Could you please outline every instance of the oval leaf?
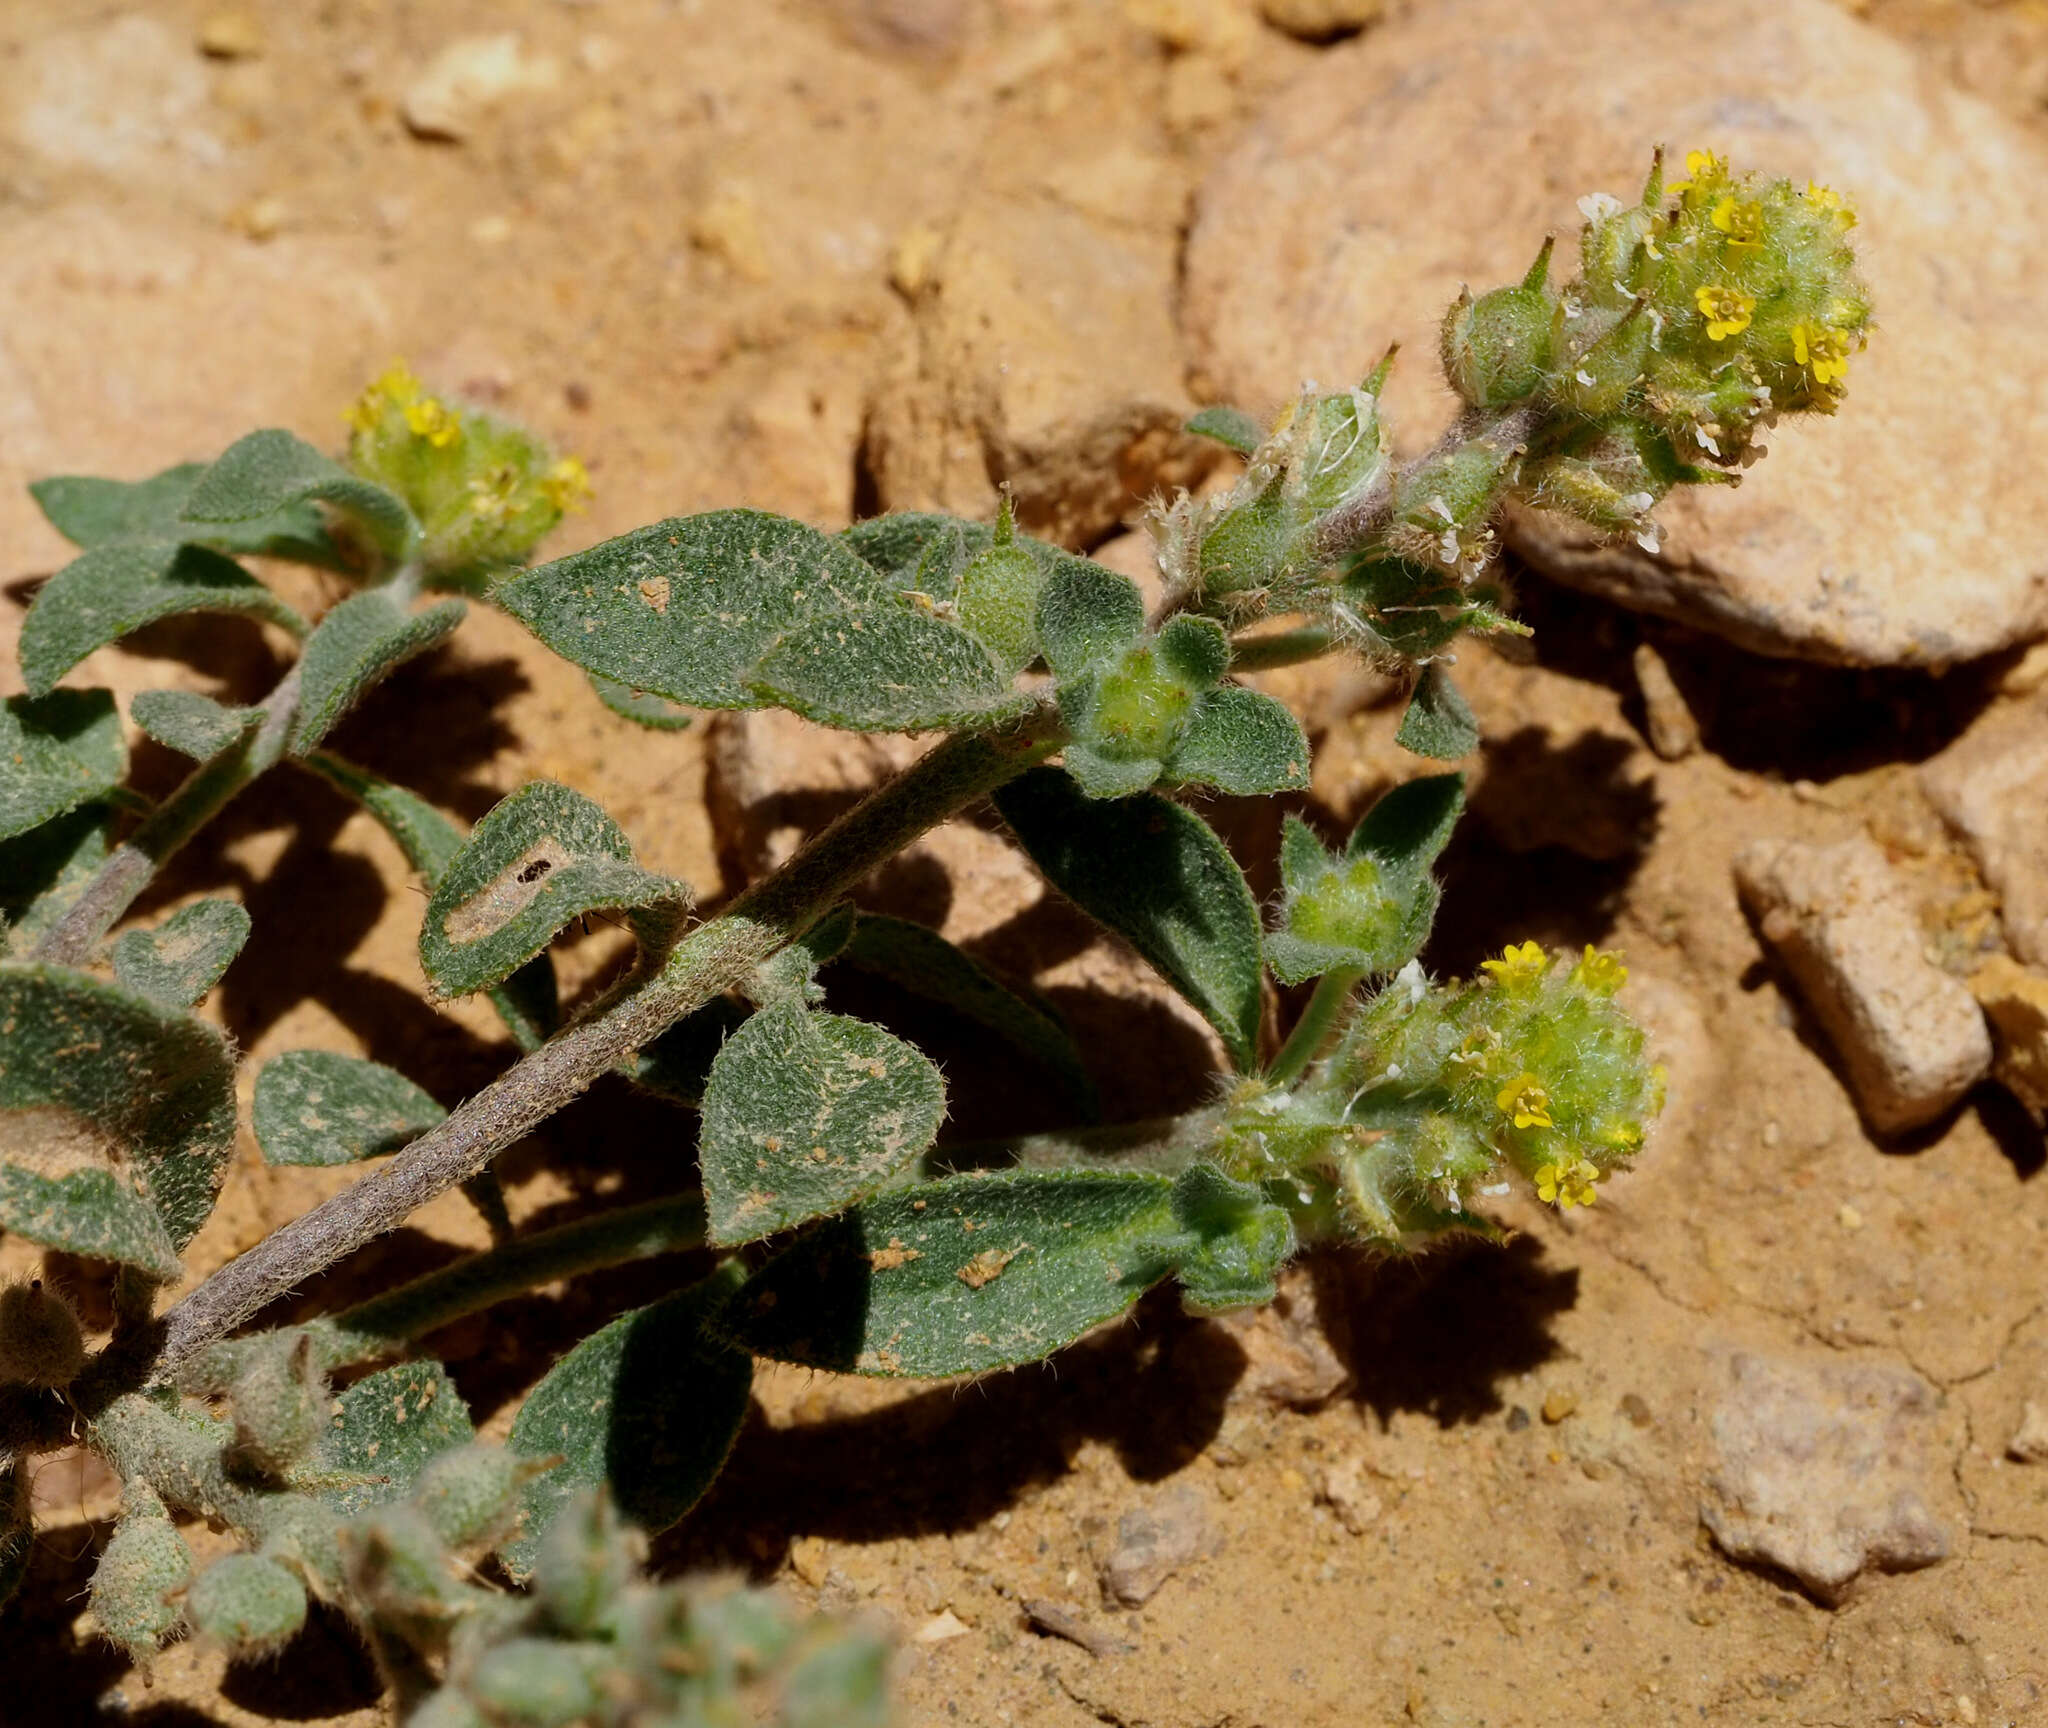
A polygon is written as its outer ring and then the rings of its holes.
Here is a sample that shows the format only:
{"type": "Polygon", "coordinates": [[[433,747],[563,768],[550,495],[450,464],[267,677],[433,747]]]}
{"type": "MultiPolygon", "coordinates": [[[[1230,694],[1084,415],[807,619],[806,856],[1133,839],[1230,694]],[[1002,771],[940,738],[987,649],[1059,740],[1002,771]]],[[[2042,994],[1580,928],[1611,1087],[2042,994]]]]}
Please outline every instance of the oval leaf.
{"type": "Polygon", "coordinates": [[[344,1516],[405,1496],[421,1469],[438,1454],[470,1442],[475,1434],[467,1406],[442,1366],[430,1360],[405,1363],[364,1377],[336,1396],[331,1421],[315,1451],[314,1473],[357,1480],[320,1490],[320,1497],[344,1516]]]}
{"type": "Polygon", "coordinates": [[[1207,785],[1236,797],[1303,789],[1308,785],[1311,754],[1308,741],[1298,721],[1285,705],[1269,695],[1228,684],[1203,693],[1186,730],[1165,762],[1168,775],[1177,781],[1207,785]]]}
{"type": "Polygon", "coordinates": [[[333,1166],[394,1152],[446,1118],[447,1113],[429,1094],[398,1072],[372,1061],[329,1051],[301,1050],[286,1052],[265,1065],[256,1078],[251,1125],[265,1161],[273,1165],[333,1166]]]}
{"type": "Polygon", "coordinates": [[[690,711],[664,697],[637,690],[595,673],[586,673],[592,689],[604,705],[620,716],[652,730],[677,731],[687,729],[695,718],[690,711]]]}
{"type": "Polygon", "coordinates": [[[314,499],[332,505],[359,522],[378,549],[393,557],[403,556],[419,531],[408,508],[396,495],[354,474],[287,430],[271,429],[250,433],[235,443],[196,480],[184,506],[183,520],[196,526],[195,539],[223,524],[249,524],[314,499]]]}
{"type": "Polygon", "coordinates": [[[731,1263],[710,1279],[646,1308],[622,1316],[588,1338],[557,1363],[529,1394],[510,1430],[510,1450],[530,1458],[560,1457],[561,1462],[526,1484],[522,1528],[501,1553],[515,1580],[529,1577],[541,1540],[564,1506],[581,1491],[603,1482],[622,1517],[652,1536],[672,1526],[694,1505],[721,1470],[747,1410],[753,1376],[748,1354],[708,1335],[704,1322],[730,1295],[743,1272],[731,1263]]]}
{"type": "Polygon", "coordinates": [[[589,912],[687,903],[687,885],[647,871],[632,861],[630,845],[622,830],[594,803],[560,784],[538,780],[500,801],[480,822],[461,851],[447,865],[431,895],[420,938],[421,959],[433,997],[445,999],[489,988],[539,953],[569,923],[589,912]]]}
{"type": "Polygon", "coordinates": [[[28,832],[0,842],[0,914],[17,953],[28,953],[46,929],[60,919],[92,880],[107,857],[115,813],[110,803],[89,802],[28,832]]]}
{"type": "Polygon", "coordinates": [[[198,542],[222,551],[270,555],[336,569],[345,563],[315,505],[303,502],[248,521],[195,525],[182,518],[194,486],[210,464],[182,463],[138,483],[83,476],[54,476],[31,484],[28,490],[52,525],[81,548],[146,541],[198,542]]]}
{"type": "Polygon", "coordinates": [[[1477,749],[1481,736],[1475,715],[1439,663],[1426,665],[1395,735],[1397,743],[1414,754],[1440,760],[1456,760],[1477,749]]]}
{"type": "Polygon", "coordinates": [[[301,637],[307,632],[306,621],[233,560],[204,546],[157,541],[104,546],[90,550],[55,574],[38,590],[21,632],[19,656],[25,684],[33,694],[47,692],[88,654],[158,619],[193,612],[238,613],[270,621],[301,637]]]}
{"type": "Polygon", "coordinates": [[[54,691],[39,698],[13,696],[0,705],[0,838],[25,833],[118,786],[126,769],[126,753],[111,691],[99,689],[54,691]]]}
{"type": "Polygon", "coordinates": [[[301,681],[299,708],[291,729],[289,749],[301,756],[318,744],[370,688],[405,661],[437,645],[458,626],[467,611],[463,601],[446,600],[413,615],[388,594],[374,590],[345,599],[325,615],[306,642],[300,663],[301,681]]]}
{"type": "Polygon", "coordinates": [[[117,980],[126,987],[171,1009],[187,1009],[202,999],[236,958],[251,932],[251,919],[243,906],[224,900],[208,899],[183,907],[154,929],[126,930],[112,945],[112,963],[117,980]]]}
{"type": "Polygon", "coordinates": [[[1035,698],[1017,691],[975,637],[954,624],[899,603],[877,605],[856,616],[838,614],[815,618],[795,627],[761,658],[748,683],[758,697],[828,726],[865,731],[918,731],[992,724],[1030,708],[1035,698]]]}
{"type": "Polygon", "coordinates": [[[1249,887],[1221,840],[1196,815],[1151,793],[1110,802],[1092,801],[1061,769],[1034,768],[993,795],[1004,820],[1053,885],[1087,913],[1123,937],[1212,1023],[1240,1070],[1254,1062],[1260,1013],[1261,964],[1260,921],[1249,887]]]}
{"type": "Polygon", "coordinates": [[[262,709],[226,706],[194,691],[158,690],[138,693],[131,702],[130,716],[152,740],[201,762],[209,759],[236,745],[262,717],[262,709]]]}
{"type": "Polygon", "coordinates": [[[1209,438],[1242,455],[1252,455],[1264,440],[1265,432],[1260,422],[1246,411],[1223,405],[1214,405],[1201,409],[1186,422],[1184,429],[1190,434],[1209,438]]]}
{"type": "Polygon", "coordinates": [[[713,1063],[703,1101],[700,1153],[712,1242],[750,1241],[831,1212],[871,1192],[930,1146],[945,1112],[945,1085],[936,1067],[915,1048],[874,1025],[788,1001],[757,1012],[726,1040],[713,1063]]]}

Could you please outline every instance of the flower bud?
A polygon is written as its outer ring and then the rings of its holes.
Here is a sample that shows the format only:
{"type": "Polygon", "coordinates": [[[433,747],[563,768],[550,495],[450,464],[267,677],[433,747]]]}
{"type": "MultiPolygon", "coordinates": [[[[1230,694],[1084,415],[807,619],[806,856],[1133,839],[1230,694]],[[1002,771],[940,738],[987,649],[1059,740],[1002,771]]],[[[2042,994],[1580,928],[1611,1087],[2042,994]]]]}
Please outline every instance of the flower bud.
{"type": "Polygon", "coordinates": [[[314,1362],[311,1337],[300,1332],[267,1340],[241,1363],[229,1392],[234,1428],[232,1462],[236,1468],[274,1479],[280,1477],[310,1452],[322,1433],[326,1393],[323,1378],[314,1362]]]}
{"type": "Polygon", "coordinates": [[[474,1442],[436,1455],[420,1472],[409,1497],[441,1540],[454,1549],[493,1545],[507,1535],[518,1518],[518,1488],[535,1473],[534,1465],[501,1447],[474,1442]]]}
{"type": "Polygon", "coordinates": [[[558,1728],[599,1719],[607,1703],[603,1677],[612,1657],[606,1647],[527,1637],[509,1639],[484,1652],[477,1660],[465,1688],[490,1719],[513,1728],[558,1728]]]}
{"type": "Polygon", "coordinates": [[[1521,400],[1536,392],[1550,366],[1559,304],[1544,285],[1555,237],[1547,238],[1532,268],[1520,285],[1491,290],[1475,300],[1464,290],[1448,312],[1441,333],[1442,362],[1446,378],[1461,397],[1474,407],[1490,407],[1521,400]]]}
{"type": "Polygon", "coordinates": [[[186,1600],[186,1615],[196,1632],[224,1643],[237,1655],[260,1656],[276,1651],[303,1627],[307,1609],[307,1594],[300,1580],[276,1562],[253,1554],[230,1554],[216,1561],[192,1585],[186,1600]]]}
{"type": "Polygon", "coordinates": [[[90,1585],[89,1609],[103,1636],[123,1649],[137,1665],[146,1665],[180,1617],[174,1601],[192,1579],[192,1557],[184,1539],[169,1518],[160,1500],[149,1489],[130,1490],[130,1503],[100,1557],[90,1585]]]}
{"type": "Polygon", "coordinates": [[[1126,648],[1118,661],[1096,679],[1083,722],[1086,742],[1113,760],[1164,759],[1178,740],[1193,710],[1195,693],[1162,662],[1156,642],[1139,641],[1126,648]]]}
{"type": "Polygon", "coordinates": [[[1553,388],[1557,402],[1589,417],[1603,417],[1620,409],[1641,382],[1652,344],[1654,321],[1646,315],[1648,302],[1638,297],[1620,316],[1573,354],[1568,355],[1553,388]]]}
{"type": "Polygon", "coordinates": [[[955,596],[957,622],[977,637],[1004,672],[1015,672],[1037,657],[1040,648],[1036,624],[1037,603],[1046,578],[1043,568],[1015,541],[1013,507],[1007,495],[1001,504],[993,546],[972,560],[961,574],[955,596]]]}
{"type": "Polygon", "coordinates": [[[82,1368],[85,1354],[81,1329],[74,1313],[65,1301],[37,1280],[0,1287],[0,1381],[42,1388],[60,1388],[69,1385],[82,1368]]]}

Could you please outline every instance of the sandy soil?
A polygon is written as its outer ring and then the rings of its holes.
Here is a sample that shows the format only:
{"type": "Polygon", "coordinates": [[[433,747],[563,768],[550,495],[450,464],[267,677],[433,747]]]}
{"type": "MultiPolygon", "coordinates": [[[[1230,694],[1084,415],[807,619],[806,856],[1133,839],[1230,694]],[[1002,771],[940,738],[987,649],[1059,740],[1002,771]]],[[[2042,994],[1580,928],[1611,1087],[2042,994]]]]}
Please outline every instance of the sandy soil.
{"type": "MultiPolygon", "coordinates": [[[[731,1567],[900,1624],[907,1723],[1144,1725],[2048,1723],[2048,1468],[2003,1459],[2024,1400],[2048,1398],[2041,1130],[1994,1088],[1909,1143],[1875,1143],[1735,901],[1727,860],[1752,835],[1878,838],[1959,968],[1997,938],[1983,893],[1916,790],[1910,768],[2028,681],[2008,663],[1932,677],[1824,672],[1757,660],[1531,582],[1534,655],[1467,654],[1461,670],[1489,739],[1429,963],[1458,972],[1509,938],[1623,947],[1672,1074],[1672,1109],[1650,1153],[1591,1216],[1514,1207],[1510,1243],[1377,1264],[1335,1255],[1308,1268],[1343,1385],[1312,1410],[1275,1407],[1256,1371],[1297,1334],[1187,1319],[1165,1300],[1044,1367],[967,1387],[882,1388],[767,1369],[730,1474],[655,1556],[664,1568],[731,1567]],[[1951,1558],[1917,1574],[1866,1578],[1839,1609],[1718,1554],[1699,1519],[1730,1357],[1745,1350],[1797,1363],[1864,1359],[1917,1373],[1936,1393],[1923,1495],[1953,1533],[1951,1558]],[[1200,1550],[1141,1609],[1105,1608],[1096,1579],[1124,1515],[1184,1488],[1199,1504],[1200,1550]],[[1699,710],[1707,747],[1676,763],[1648,751],[1629,655],[1648,633],[1699,710]],[[1102,1635],[1094,1651],[1033,1628],[1022,1603],[1049,1599],[1102,1635]]],[[[13,0],[0,19],[0,639],[11,642],[30,583],[64,559],[18,482],[52,470],[139,475],[269,423],[331,441],[341,404],[395,352],[586,455],[599,496],[564,548],[668,514],[743,502],[837,526],[891,483],[871,438],[907,368],[930,367],[929,273],[975,265],[947,245],[994,209],[1068,224],[1147,263],[1121,316],[1171,354],[1175,247],[1190,190],[1250,112],[1315,53],[1227,2],[1082,0],[329,1],[240,7],[259,53],[202,54],[216,5],[13,0]],[[411,79],[454,38],[518,30],[527,87],[474,114],[461,141],[421,139],[399,111],[411,79]]],[[[258,936],[211,1006],[253,1061],[311,1043],[392,1060],[452,1102],[504,1061],[487,1011],[426,1007],[413,952],[419,901],[389,843],[313,783],[275,776],[184,857],[143,913],[210,891],[242,897],[258,936]]],[[[405,671],[350,724],[340,746],[471,820],[528,777],[559,777],[600,798],[651,865],[729,893],[734,850],[706,810],[706,735],[636,732],[505,619],[475,614],[452,648],[405,671]]],[[[206,1650],[172,1649],[147,1688],[78,1623],[110,1484],[73,1455],[39,1477],[46,1527],[28,1596],[0,1626],[6,1720],[85,1722],[102,1699],[157,1727],[380,1719],[371,1672],[340,1623],[319,1622],[277,1666],[228,1671],[206,1650]]],[[[664,1186],[688,1120],[604,1088],[503,1162],[519,1218],[664,1186]]],[[[567,1343],[655,1287],[646,1269],[545,1293],[438,1341],[487,1432],[567,1343]]],[[[2048,16],[2039,5],[1900,0],[1866,10],[2028,124],[2047,127],[2048,16]]],[[[86,666],[91,682],[254,694],[277,652],[250,626],[161,626],[86,666]]],[[[1303,682],[1322,726],[1312,810],[1333,827],[1351,819],[1396,768],[1392,711],[1357,684],[1303,682]]],[[[346,1178],[262,1169],[249,1145],[192,1267],[200,1275],[346,1178]]],[[[300,1294],[308,1308],[476,1242],[473,1214],[453,1196],[300,1294]]],[[[1187,1038],[1101,1064],[1118,1109],[1202,1094],[1187,1038]]],[[[1057,354],[1016,353],[996,366],[1052,420],[1088,393],[1057,354]]],[[[986,491],[988,451],[970,448],[933,485],[986,491]]],[[[562,956],[573,987],[615,952],[602,931],[562,956]]],[[[142,783],[172,784],[175,759],[144,746],[142,783]]],[[[287,571],[308,604],[333,591],[287,571]]]]}

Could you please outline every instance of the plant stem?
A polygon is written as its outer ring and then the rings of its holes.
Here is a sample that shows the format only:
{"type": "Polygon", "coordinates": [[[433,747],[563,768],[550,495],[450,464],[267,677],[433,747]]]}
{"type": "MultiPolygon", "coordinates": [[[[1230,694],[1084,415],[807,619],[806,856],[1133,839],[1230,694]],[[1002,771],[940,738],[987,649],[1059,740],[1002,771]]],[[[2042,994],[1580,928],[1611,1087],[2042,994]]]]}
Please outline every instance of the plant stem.
{"type": "Polygon", "coordinates": [[[1101,1169],[1175,1173],[1211,1151],[1224,1113],[1213,1105],[1178,1115],[1000,1140],[963,1143],[927,1155],[924,1163],[929,1174],[941,1175],[998,1168],[1028,1170],[1101,1169]]]}
{"type": "Polygon", "coordinates": [[[1339,1017],[1365,973],[1358,968],[1340,967],[1322,976],[1299,1020],[1267,1069],[1265,1077],[1276,1086],[1292,1084],[1323,1051],[1339,1017]]]}
{"type": "Polygon", "coordinates": [[[1334,643],[1334,633],[1326,625],[1307,625],[1280,632],[1232,639],[1230,671],[1236,674],[1292,665],[1318,658],[1329,652],[1334,643]]]}
{"type": "Polygon", "coordinates": [[[870,872],[923,834],[1057,750],[1065,740],[1050,703],[1002,734],[953,736],[815,837],[780,870],[743,893],[725,912],[686,935],[659,966],[520,1062],[378,1170],[286,1225],[217,1271],[164,1316],[153,1374],[161,1380],[284,1292],[398,1224],[415,1209],[471,1175],[640,1047],[712,997],[746,982],[758,966],[802,932],[870,872]]]}

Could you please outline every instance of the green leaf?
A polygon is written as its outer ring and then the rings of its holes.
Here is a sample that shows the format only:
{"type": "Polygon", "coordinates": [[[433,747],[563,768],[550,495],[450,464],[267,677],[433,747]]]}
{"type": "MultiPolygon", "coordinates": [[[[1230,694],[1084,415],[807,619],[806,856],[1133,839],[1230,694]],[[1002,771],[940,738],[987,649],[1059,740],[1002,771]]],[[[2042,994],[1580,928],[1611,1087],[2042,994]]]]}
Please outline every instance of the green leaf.
{"type": "Polygon", "coordinates": [[[872,609],[854,618],[841,614],[813,618],[795,627],[760,658],[749,684],[758,697],[828,726],[863,731],[921,731],[992,724],[1031,708],[1035,698],[1012,688],[1010,677],[998,669],[981,643],[969,632],[936,616],[902,606],[872,609]]]}
{"type": "Polygon", "coordinates": [[[272,429],[251,433],[236,442],[196,480],[184,506],[183,519],[207,532],[220,524],[248,524],[315,499],[330,504],[358,521],[377,549],[394,558],[404,556],[420,532],[409,510],[396,495],[354,474],[290,432],[272,429]]]}
{"type": "Polygon", "coordinates": [[[107,857],[115,812],[109,803],[89,802],[26,833],[0,841],[0,918],[5,920],[17,952],[27,952],[45,930],[65,913],[95,876],[107,857]]]}
{"type": "Polygon", "coordinates": [[[840,1208],[876,1190],[931,1145],[945,1111],[945,1085],[936,1067],[915,1048],[872,1024],[786,1002],[760,1010],[727,1038],[713,1063],[702,1106],[700,1155],[712,1243],[751,1241],[840,1208]]]}
{"type": "Polygon", "coordinates": [[[1176,1178],[1148,1172],[975,1173],[887,1193],[807,1233],[749,1279],[719,1319],[736,1340],[764,1357],[817,1367],[875,1375],[932,1378],[977,1373],[1042,1358],[1130,1306],[1142,1292],[1178,1270],[1197,1304],[1211,1308],[1266,1300],[1294,1241],[1288,1217],[1251,1187],[1198,1167],[1176,1178]]]}
{"type": "Polygon", "coordinates": [[[182,907],[154,929],[135,929],[124,932],[112,945],[112,965],[117,980],[125,987],[170,1009],[189,1009],[210,991],[239,953],[251,932],[251,918],[242,906],[225,900],[207,899],[182,907]]]}
{"type": "Polygon", "coordinates": [[[1185,423],[1185,430],[1190,434],[1209,438],[1243,455],[1252,455],[1264,440],[1264,429],[1256,418],[1242,410],[1230,406],[1214,405],[1200,410],[1185,423]]]}
{"type": "Polygon", "coordinates": [[[626,719],[653,730],[678,731],[686,729],[692,724],[694,716],[687,710],[666,698],[638,690],[596,673],[586,673],[594,692],[605,706],[626,719]]]}
{"type": "Polygon", "coordinates": [[[1269,695],[1227,684],[1204,693],[1165,763],[1166,773],[1177,782],[1206,784],[1230,795],[1242,796],[1302,789],[1308,785],[1312,752],[1301,726],[1285,705],[1269,695]]]}
{"type": "Polygon", "coordinates": [[[413,615],[387,593],[375,590],[348,597],[327,613],[307,640],[302,657],[300,704],[288,744],[292,754],[303,755],[315,747],[370,688],[407,660],[437,645],[459,625],[467,609],[461,600],[443,601],[413,615]]]}
{"type": "Polygon", "coordinates": [[[1349,857],[1372,855],[1390,870],[1416,880],[1426,872],[1446,847],[1464,808],[1464,774],[1452,773],[1422,777],[1403,783],[1381,797],[1356,827],[1345,849],[1349,857]]]}
{"type": "Polygon", "coordinates": [[[442,1367],[434,1361],[414,1361],[368,1375],[337,1395],[333,1416],[315,1452],[308,1474],[363,1479],[319,1491],[319,1497],[344,1517],[405,1496],[422,1468],[439,1454],[472,1441],[474,1427],[461,1395],[442,1367]]]}
{"type": "Polygon", "coordinates": [[[889,578],[893,589],[922,591],[936,600],[952,600],[960,579],[971,562],[993,546],[996,533],[991,525],[937,513],[901,512],[864,520],[849,527],[837,537],[876,570],[889,578]]]}
{"type": "Polygon", "coordinates": [[[1470,754],[1479,745],[1480,735],[1476,717],[1438,662],[1425,667],[1395,736],[1397,743],[1414,754],[1441,760],[1454,760],[1470,754]]]}
{"type": "Polygon", "coordinates": [[[252,1128],[265,1162],[275,1166],[335,1166],[394,1152],[446,1118],[447,1113],[431,1096],[400,1073],[375,1062],[328,1051],[298,1050],[280,1054],[261,1069],[253,1091],[252,1128]]]}
{"type": "Polygon", "coordinates": [[[199,527],[184,520],[183,513],[194,486],[209,464],[182,463],[139,483],[84,476],[55,476],[32,483],[28,489],[52,526],[82,548],[146,541],[200,543],[225,552],[269,555],[331,568],[346,566],[316,506],[305,502],[248,521],[199,527]]]}
{"type": "Polygon", "coordinates": [[[209,1215],[233,1149],[236,1120],[232,1059],[218,1030],[119,987],[61,967],[0,965],[0,1226],[45,1245],[132,1265],[163,1279],[179,1276],[178,1252],[209,1215]]]}
{"type": "Polygon", "coordinates": [[[304,619],[231,559],[204,546],[157,541],[103,546],[88,551],[51,577],[37,592],[21,633],[19,657],[25,683],[33,695],[46,692],[90,653],[164,617],[199,612],[240,614],[263,619],[302,637],[308,629],[304,619]]]}
{"type": "Polygon", "coordinates": [[[748,1019],[752,1010],[728,996],[716,997],[679,1021],[620,1065],[620,1070],[635,1086],[696,1109],[709,1082],[711,1066],[726,1039],[748,1019]]]}
{"type": "Polygon", "coordinates": [[[1118,652],[1142,633],[1145,621],[1143,598],[1130,579],[1088,560],[1070,559],[1048,582],[1039,600],[1037,627],[1046,660],[1062,681],[1080,676],[1118,652]]]}
{"type": "MultiPolygon", "coordinates": [[[[306,759],[306,765],[362,805],[386,829],[431,892],[468,840],[463,828],[423,799],[328,752],[317,752],[306,759]]],[[[551,959],[543,952],[489,991],[489,998],[522,1050],[535,1050],[551,1036],[559,1023],[558,993],[551,959]]]]}
{"type": "Polygon", "coordinates": [[[130,716],[147,736],[168,748],[199,761],[208,760],[238,744],[263,717],[263,709],[250,707],[229,707],[199,693],[180,690],[153,690],[138,693],[130,703],[130,716]]]}
{"type": "Polygon", "coordinates": [[[705,1322],[729,1297],[744,1273],[734,1261],[709,1279],[652,1305],[619,1317],[564,1356],[530,1392],[511,1427],[509,1449],[528,1458],[560,1457],[561,1462],[532,1479],[523,1490],[525,1521],[501,1553],[515,1580],[529,1577],[542,1539],[560,1512],[580,1492],[603,1482],[621,1516],[652,1536],[671,1527],[698,1501],[724,1465],[749,1404],[753,1365],[745,1352],[707,1334],[705,1322]]]}
{"type": "Polygon", "coordinates": [[[1205,690],[1218,684],[1228,670],[1231,654],[1230,640],[1222,625],[1214,619],[1183,613],[1170,618],[1156,636],[1156,650],[1161,666],[1174,680],[1193,690],[1205,690]]]}
{"type": "Polygon", "coordinates": [[[861,913],[839,961],[943,1006],[1004,1039],[1058,1081],[1073,1106],[1092,1119],[1098,1108],[1095,1091],[1070,1032],[1049,1008],[1015,993],[969,955],[936,932],[914,922],[878,914],[861,913]]]}
{"type": "Polygon", "coordinates": [[[1105,753],[1083,742],[1077,741],[1068,745],[1064,753],[1066,770],[1089,799],[1099,801],[1120,800],[1145,791],[1156,784],[1165,767],[1163,760],[1151,757],[1119,757],[1105,753]]]}
{"type": "Polygon", "coordinates": [[[1211,1022],[1240,1070],[1254,1062],[1260,1011],[1261,959],[1259,916],[1248,885],[1220,839],[1198,817],[1163,798],[1148,794],[1107,803],[1090,800],[1068,775],[1055,768],[1036,768],[998,791],[994,800],[1004,820],[1053,885],[1093,917],[1123,937],[1211,1022]]]}
{"type": "Polygon", "coordinates": [[[688,886],[637,866],[625,834],[596,804],[560,784],[537,780],[512,793],[485,816],[433,887],[422,928],[419,948],[431,995],[438,999],[465,995],[499,983],[540,952],[565,925],[590,912],[610,909],[633,910],[687,903],[688,886]]]}
{"type": "Polygon", "coordinates": [[[118,786],[126,770],[126,752],[111,691],[97,689],[53,691],[39,698],[13,696],[0,705],[0,839],[25,833],[118,786]]]}

